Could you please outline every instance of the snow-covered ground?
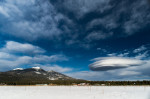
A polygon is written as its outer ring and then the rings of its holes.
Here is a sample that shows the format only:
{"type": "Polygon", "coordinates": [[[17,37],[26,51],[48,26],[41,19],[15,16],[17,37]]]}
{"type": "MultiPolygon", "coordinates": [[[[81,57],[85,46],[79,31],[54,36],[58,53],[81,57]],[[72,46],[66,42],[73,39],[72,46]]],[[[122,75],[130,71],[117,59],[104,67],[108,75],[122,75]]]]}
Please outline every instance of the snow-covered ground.
{"type": "Polygon", "coordinates": [[[0,86],[0,99],[150,99],[150,87],[148,86],[0,86]]]}

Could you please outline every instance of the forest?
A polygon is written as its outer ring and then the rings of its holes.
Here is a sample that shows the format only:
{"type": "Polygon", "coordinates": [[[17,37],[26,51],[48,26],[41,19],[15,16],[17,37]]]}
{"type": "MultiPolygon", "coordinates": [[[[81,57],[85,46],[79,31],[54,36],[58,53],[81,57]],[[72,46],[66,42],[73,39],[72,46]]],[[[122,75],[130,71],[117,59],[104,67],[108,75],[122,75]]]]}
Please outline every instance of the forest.
{"type": "Polygon", "coordinates": [[[71,85],[86,86],[91,86],[89,85],[94,86],[124,86],[133,85],[131,86],[136,85],[134,86],[139,85],[150,85],[150,81],[146,80],[140,81],[94,81],[78,80],[54,80],[40,81],[41,80],[37,81],[39,80],[33,81],[26,80],[24,81],[6,81],[0,82],[0,85],[53,85],[51,86],[56,85],[71,85]]]}

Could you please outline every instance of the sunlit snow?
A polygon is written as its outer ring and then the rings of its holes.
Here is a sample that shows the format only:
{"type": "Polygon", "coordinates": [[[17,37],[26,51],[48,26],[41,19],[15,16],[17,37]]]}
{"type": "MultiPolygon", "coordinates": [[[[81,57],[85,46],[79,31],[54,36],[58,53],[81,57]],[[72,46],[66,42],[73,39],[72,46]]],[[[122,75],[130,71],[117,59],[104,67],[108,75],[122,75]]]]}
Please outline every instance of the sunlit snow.
{"type": "Polygon", "coordinates": [[[31,68],[38,70],[42,68],[39,67],[33,67],[31,68]]]}
{"type": "Polygon", "coordinates": [[[16,69],[12,69],[15,70],[23,70],[23,68],[14,68],[16,69]]]}
{"type": "Polygon", "coordinates": [[[0,99],[150,99],[150,87],[148,86],[110,86],[0,86],[0,99]]]}

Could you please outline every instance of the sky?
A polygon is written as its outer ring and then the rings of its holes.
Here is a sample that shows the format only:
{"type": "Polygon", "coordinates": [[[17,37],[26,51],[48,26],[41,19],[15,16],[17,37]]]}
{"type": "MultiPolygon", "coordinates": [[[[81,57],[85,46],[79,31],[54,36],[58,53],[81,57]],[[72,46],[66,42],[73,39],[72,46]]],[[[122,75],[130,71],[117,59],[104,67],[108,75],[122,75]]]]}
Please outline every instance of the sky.
{"type": "Polygon", "coordinates": [[[16,68],[23,68],[40,67],[48,71],[52,70],[68,75],[72,77],[77,78],[88,80],[95,80],[99,81],[108,80],[150,80],[150,32],[150,1],[148,0],[88,0],[19,0],[0,0],[0,72],[7,71],[16,68]]]}

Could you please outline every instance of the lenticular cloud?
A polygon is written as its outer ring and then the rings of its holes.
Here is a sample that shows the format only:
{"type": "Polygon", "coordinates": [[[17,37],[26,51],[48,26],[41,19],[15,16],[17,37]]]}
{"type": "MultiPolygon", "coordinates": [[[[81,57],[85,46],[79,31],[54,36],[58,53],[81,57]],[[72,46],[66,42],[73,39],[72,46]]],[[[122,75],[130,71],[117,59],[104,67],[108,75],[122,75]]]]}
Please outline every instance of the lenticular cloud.
{"type": "Polygon", "coordinates": [[[89,65],[90,69],[94,71],[105,71],[115,69],[126,68],[132,66],[138,66],[145,63],[143,60],[140,60],[127,57],[126,58],[122,57],[103,57],[99,58],[95,58],[94,60],[95,62],[89,65]]]}

